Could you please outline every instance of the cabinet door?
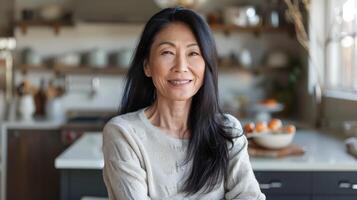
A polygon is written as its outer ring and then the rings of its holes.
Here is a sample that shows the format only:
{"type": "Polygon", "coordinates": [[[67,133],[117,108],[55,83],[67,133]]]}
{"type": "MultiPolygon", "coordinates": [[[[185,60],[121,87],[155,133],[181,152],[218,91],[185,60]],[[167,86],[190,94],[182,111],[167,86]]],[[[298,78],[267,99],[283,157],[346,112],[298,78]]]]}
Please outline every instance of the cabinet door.
{"type": "Polygon", "coordinates": [[[268,200],[311,200],[310,196],[281,196],[267,195],[266,198],[268,200]]]}
{"type": "Polygon", "coordinates": [[[314,195],[313,200],[356,200],[357,198],[356,196],[315,196],[314,195]]]}
{"type": "Polygon", "coordinates": [[[16,199],[39,200],[55,200],[59,199],[60,189],[59,182],[60,184],[60,178],[59,170],[56,170],[54,166],[54,160],[65,148],[61,141],[60,130],[9,130],[8,136],[7,155],[7,184],[6,195],[8,200],[16,199]]]}
{"type": "Polygon", "coordinates": [[[313,189],[313,193],[317,195],[325,195],[327,196],[332,194],[333,195],[355,195],[355,199],[357,199],[357,172],[315,172],[313,176],[313,181],[314,185],[313,189]]]}
{"type": "Polygon", "coordinates": [[[259,183],[262,192],[268,195],[273,195],[277,196],[284,195],[298,195],[307,196],[311,195],[312,191],[312,182],[311,184],[312,177],[311,173],[307,172],[293,172],[295,171],[287,172],[277,172],[266,171],[262,172],[255,172],[256,177],[259,183]]]}

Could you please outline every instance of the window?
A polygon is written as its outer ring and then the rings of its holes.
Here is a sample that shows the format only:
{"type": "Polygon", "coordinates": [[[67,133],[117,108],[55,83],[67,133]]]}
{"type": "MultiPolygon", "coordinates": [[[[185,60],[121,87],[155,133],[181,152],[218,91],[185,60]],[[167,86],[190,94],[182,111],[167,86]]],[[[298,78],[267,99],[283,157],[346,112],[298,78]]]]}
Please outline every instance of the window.
{"type": "Polygon", "coordinates": [[[326,26],[327,26],[326,55],[325,64],[326,62],[325,79],[325,86],[327,90],[336,92],[339,94],[347,94],[357,95],[357,22],[357,0],[329,0],[327,8],[328,14],[326,26]]]}

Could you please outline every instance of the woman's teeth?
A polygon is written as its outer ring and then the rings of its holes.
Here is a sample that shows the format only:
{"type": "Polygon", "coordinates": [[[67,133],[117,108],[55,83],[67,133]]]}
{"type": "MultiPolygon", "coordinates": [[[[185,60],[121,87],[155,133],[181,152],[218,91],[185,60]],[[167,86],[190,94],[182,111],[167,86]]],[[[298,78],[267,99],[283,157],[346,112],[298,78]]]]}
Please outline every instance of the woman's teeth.
{"type": "Polygon", "coordinates": [[[192,81],[190,80],[169,80],[169,84],[170,83],[174,85],[183,85],[188,83],[192,81]]]}

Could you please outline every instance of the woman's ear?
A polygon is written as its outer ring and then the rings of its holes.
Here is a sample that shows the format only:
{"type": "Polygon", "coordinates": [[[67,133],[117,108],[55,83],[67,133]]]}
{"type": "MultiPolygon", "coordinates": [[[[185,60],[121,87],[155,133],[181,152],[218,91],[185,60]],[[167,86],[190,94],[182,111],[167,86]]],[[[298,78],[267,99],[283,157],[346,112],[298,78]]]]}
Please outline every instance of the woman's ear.
{"type": "Polygon", "coordinates": [[[151,71],[148,63],[146,59],[145,59],[143,63],[144,67],[144,72],[147,77],[151,77],[151,71]]]}

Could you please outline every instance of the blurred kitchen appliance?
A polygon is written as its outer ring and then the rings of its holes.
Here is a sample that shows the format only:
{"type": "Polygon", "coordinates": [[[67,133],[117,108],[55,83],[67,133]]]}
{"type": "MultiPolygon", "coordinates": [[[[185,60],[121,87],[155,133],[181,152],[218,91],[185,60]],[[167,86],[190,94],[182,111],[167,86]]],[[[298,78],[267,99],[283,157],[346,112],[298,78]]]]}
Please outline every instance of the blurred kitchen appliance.
{"type": "Polygon", "coordinates": [[[3,113],[5,120],[7,115],[10,105],[12,97],[12,88],[13,76],[12,72],[13,64],[13,58],[12,51],[16,45],[15,39],[13,38],[14,34],[14,7],[15,1],[11,0],[0,0],[0,11],[1,15],[0,20],[0,92],[3,98],[0,102],[2,103],[1,107],[2,111],[4,109],[3,113]]]}

